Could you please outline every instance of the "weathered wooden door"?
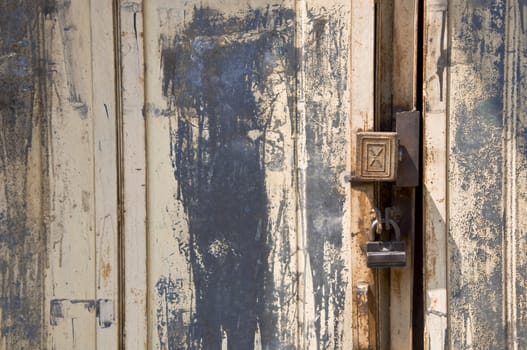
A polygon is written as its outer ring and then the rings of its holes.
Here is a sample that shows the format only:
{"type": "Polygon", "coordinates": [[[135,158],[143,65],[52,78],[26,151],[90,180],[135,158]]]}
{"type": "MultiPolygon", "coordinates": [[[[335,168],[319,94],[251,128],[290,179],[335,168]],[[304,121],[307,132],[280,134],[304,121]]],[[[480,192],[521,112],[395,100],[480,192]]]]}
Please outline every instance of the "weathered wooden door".
{"type": "Polygon", "coordinates": [[[374,39],[374,5],[372,1],[259,1],[190,1],[183,3],[152,1],[144,3],[143,23],[146,71],[145,78],[148,246],[144,264],[147,268],[148,318],[133,331],[133,335],[145,340],[147,329],[149,347],[164,349],[291,349],[364,348],[375,343],[375,314],[366,292],[373,283],[372,275],[361,261],[359,243],[368,228],[372,186],[352,192],[344,177],[351,169],[351,140],[353,129],[373,127],[374,39]]]}
{"type": "Polygon", "coordinates": [[[363,247],[369,236],[372,207],[385,205],[384,187],[368,183],[351,185],[347,180],[354,169],[356,131],[389,130],[393,111],[416,107],[416,3],[364,0],[109,1],[18,1],[0,3],[0,83],[4,93],[0,98],[2,158],[0,200],[1,250],[1,349],[232,349],[410,349],[412,336],[412,231],[407,231],[408,263],[406,268],[378,273],[366,267],[363,247]]]}
{"type": "MultiPolygon", "coordinates": [[[[148,1],[121,9],[122,56],[125,123],[127,106],[136,111],[136,121],[124,126],[125,200],[129,191],[146,197],[146,241],[126,238],[139,226],[137,213],[125,213],[125,253],[125,285],[125,344],[134,347],[146,340],[152,349],[328,349],[411,348],[412,288],[411,232],[407,231],[409,260],[407,268],[376,273],[366,267],[364,251],[372,219],[370,211],[389,195],[375,196],[373,183],[350,185],[346,180],[355,168],[355,132],[390,127],[393,110],[415,108],[416,2],[376,2],[369,0],[291,1],[199,1],[180,2],[148,1]],[[146,187],[126,187],[127,173],[144,176],[146,187]],[[137,289],[144,296],[142,308],[126,299],[136,300],[137,289]],[[145,65],[144,85],[131,83],[141,77],[142,57],[145,65]],[[376,78],[386,91],[375,93],[376,78]],[[394,99],[381,105],[379,98],[394,99]],[[394,21],[404,13],[404,21],[394,21]]],[[[413,201],[413,192],[408,189],[407,198],[413,201]]]]}
{"type": "Polygon", "coordinates": [[[526,148],[527,122],[525,85],[527,70],[526,1],[481,1],[430,0],[426,9],[424,100],[424,156],[425,308],[425,349],[527,349],[526,262],[527,155],[526,148]]]}

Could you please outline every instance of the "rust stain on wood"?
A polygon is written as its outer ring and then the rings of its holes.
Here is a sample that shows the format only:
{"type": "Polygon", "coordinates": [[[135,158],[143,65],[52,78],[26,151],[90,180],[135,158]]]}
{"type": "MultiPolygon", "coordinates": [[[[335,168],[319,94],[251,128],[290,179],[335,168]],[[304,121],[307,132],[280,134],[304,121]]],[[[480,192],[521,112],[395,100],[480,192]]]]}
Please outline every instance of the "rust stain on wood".
{"type": "Polygon", "coordinates": [[[102,266],[101,267],[101,271],[102,277],[104,281],[108,281],[109,278],[112,270],[111,264],[108,262],[103,262],[102,266]]]}

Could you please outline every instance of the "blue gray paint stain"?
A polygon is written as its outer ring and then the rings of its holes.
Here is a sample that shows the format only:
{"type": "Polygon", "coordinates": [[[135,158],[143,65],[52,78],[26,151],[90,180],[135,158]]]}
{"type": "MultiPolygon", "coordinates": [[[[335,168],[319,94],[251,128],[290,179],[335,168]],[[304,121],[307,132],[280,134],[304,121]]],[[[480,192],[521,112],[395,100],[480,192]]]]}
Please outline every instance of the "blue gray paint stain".
{"type": "MultiPolygon", "coordinates": [[[[181,111],[171,147],[175,175],[179,184],[179,194],[189,218],[190,239],[187,250],[193,276],[196,304],[190,327],[184,325],[178,303],[181,292],[177,282],[168,277],[162,277],[156,285],[159,298],[165,299],[165,310],[158,310],[159,339],[167,349],[217,349],[221,347],[223,330],[227,333],[229,349],[253,349],[257,324],[260,329],[263,348],[279,349],[295,348],[296,329],[289,330],[294,335],[289,338],[279,333],[278,316],[280,309],[272,295],[297,298],[273,283],[269,255],[274,243],[267,229],[269,222],[281,219],[268,217],[265,177],[266,168],[277,171],[284,165],[283,149],[273,153],[273,159],[265,159],[266,134],[271,128],[268,111],[262,113],[263,103],[254,95],[257,90],[270,100],[275,98],[276,91],[266,92],[266,81],[279,61],[282,69],[292,127],[291,134],[283,137],[292,137],[297,121],[296,104],[296,79],[298,54],[294,47],[295,15],[292,10],[276,7],[247,10],[244,15],[230,16],[209,8],[194,8],[192,19],[175,36],[173,42],[162,50],[163,92],[172,108],[181,111]],[[248,137],[252,133],[259,137],[248,137]]],[[[331,145],[331,140],[323,133],[348,121],[341,115],[324,116],[324,102],[309,110],[326,128],[308,127],[308,138],[310,158],[308,177],[308,210],[309,250],[314,278],[316,311],[333,310],[337,320],[341,320],[344,306],[344,265],[339,257],[326,257],[328,244],[338,250],[342,244],[342,230],[343,194],[336,190],[337,176],[318,148],[320,139],[331,145]],[[328,216],[338,220],[324,220],[328,216]]],[[[320,16],[313,16],[318,31],[311,57],[333,55],[329,60],[338,59],[339,31],[338,21],[333,22],[320,16]],[[333,36],[326,48],[324,36],[333,36]]],[[[313,84],[336,77],[338,94],[346,88],[346,71],[339,68],[330,76],[320,66],[311,76],[313,84]]],[[[326,319],[316,323],[319,348],[326,348],[327,334],[319,333],[326,319]]],[[[292,259],[288,254],[280,254],[281,259],[292,259]]],[[[331,339],[338,345],[341,339],[331,339]]]]}
{"type": "Polygon", "coordinates": [[[7,349],[40,349],[43,330],[43,275],[45,247],[45,233],[29,225],[30,208],[27,204],[28,192],[28,155],[31,148],[41,148],[40,144],[32,145],[32,133],[36,130],[44,135],[45,116],[43,112],[46,74],[43,68],[44,58],[40,57],[43,19],[54,7],[51,1],[36,1],[23,0],[0,3],[0,172],[5,180],[2,190],[5,194],[5,211],[0,212],[0,306],[1,310],[0,331],[7,349]]]}
{"type": "MultiPolygon", "coordinates": [[[[293,28],[287,24],[295,18],[292,11],[284,9],[249,10],[244,17],[226,17],[220,12],[207,8],[195,8],[192,20],[181,33],[177,34],[172,47],[164,49],[162,56],[164,73],[164,94],[174,106],[182,110],[191,110],[195,115],[179,119],[173,151],[175,155],[175,175],[179,184],[180,198],[183,202],[189,218],[190,242],[190,260],[195,283],[196,307],[189,344],[179,344],[177,338],[169,339],[169,349],[190,348],[216,349],[221,347],[222,339],[221,328],[227,333],[229,349],[252,349],[258,321],[264,335],[268,328],[274,328],[272,318],[263,319],[267,302],[264,295],[269,248],[266,232],[268,218],[265,184],[264,153],[265,133],[269,122],[261,117],[259,102],[255,96],[254,89],[264,89],[263,83],[274,68],[275,57],[282,57],[287,61],[285,78],[291,86],[294,82],[294,65],[293,28]],[[242,35],[237,41],[220,43],[220,37],[242,35]],[[261,133],[256,139],[248,137],[250,131],[261,133]],[[254,34],[248,38],[242,36],[250,32],[254,34]]],[[[173,282],[160,280],[157,288],[169,302],[175,296],[173,282]]],[[[273,339],[263,337],[263,345],[272,347],[273,339]]],[[[169,332],[177,333],[169,323],[169,332]]]]}
{"type": "Polygon", "coordinates": [[[308,163],[306,171],[306,208],[307,246],[312,272],[313,290],[315,302],[315,330],[318,349],[339,348],[343,346],[345,292],[347,287],[349,268],[345,263],[341,254],[343,246],[343,217],[345,201],[345,189],[339,183],[339,177],[346,169],[346,156],[349,144],[348,133],[349,118],[345,94],[348,89],[347,57],[349,50],[346,41],[345,22],[341,18],[346,12],[338,8],[328,10],[309,10],[307,14],[310,31],[306,37],[304,54],[306,123],[306,147],[308,163]],[[320,98],[321,93],[327,97],[320,98]]]}
{"type": "Polygon", "coordinates": [[[450,230],[456,234],[456,239],[465,243],[473,242],[460,250],[452,239],[449,243],[449,278],[449,296],[451,327],[449,334],[450,348],[507,348],[507,326],[502,321],[507,319],[505,306],[506,292],[503,286],[506,269],[503,258],[490,269],[488,260],[495,254],[502,255],[506,232],[503,206],[505,177],[504,172],[505,166],[503,137],[506,122],[503,102],[506,96],[505,65],[505,48],[507,41],[507,7],[510,3],[499,0],[474,0],[470,1],[454,1],[453,5],[464,10],[451,16],[453,43],[451,65],[463,64],[477,75],[474,79],[481,84],[481,95],[476,97],[476,104],[467,103],[467,99],[474,100],[473,87],[468,84],[455,91],[451,101],[452,117],[458,125],[451,135],[452,141],[451,158],[458,168],[454,175],[460,186],[450,191],[466,191],[470,189],[479,203],[473,207],[464,209],[462,213],[451,213],[451,217],[457,217],[469,223],[467,232],[461,232],[455,226],[450,230]],[[471,270],[462,269],[458,261],[470,261],[471,270]],[[472,333],[469,340],[466,333],[472,333]],[[474,246],[470,251],[467,246],[474,246]]]}

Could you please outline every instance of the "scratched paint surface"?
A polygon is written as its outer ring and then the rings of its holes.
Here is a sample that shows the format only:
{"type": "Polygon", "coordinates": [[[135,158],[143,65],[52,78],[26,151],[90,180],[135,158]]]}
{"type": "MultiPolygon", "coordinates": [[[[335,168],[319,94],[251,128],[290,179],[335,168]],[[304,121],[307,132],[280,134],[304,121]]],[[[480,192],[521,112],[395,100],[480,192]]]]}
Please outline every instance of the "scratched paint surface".
{"type": "Polygon", "coordinates": [[[113,50],[111,16],[86,16],[91,6],[97,10],[111,9],[111,5],[94,2],[40,1],[5,1],[0,4],[0,207],[0,349],[80,349],[115,348],[117,344],[116,305],[117,268],[115,247],[116,235],[116,168],[114,102],[112,73],[114,64],[112,54],[98,54],[91,50],[91,39],[96,37],[99,53],[109,46],[113,50]],[[105,86],[98,86],[103,76],[105,86]]]}
{"type": "Polygon", "coordinates": [[[449,344],[452,349],[485,348],[525,348],[525,320],[525,233],[525,185],[526,164],[525,139],[525,92],[523,88],[526,72],[525,53],[524,1],[451,1],[451,44],[449,97],[450,111],[448,189],[449,231],[449,344]]]}
{"type": "Polygon", "coordinates": [[[151,143],[148,157],[151,170],[150,203],[164,208],[165,213],[148,212],[155,235],[151,245],[150,270],[155,310],[152,314],[153,346],[160,349],[194,349],[209,348],[250,349],[283,349],[298,348],[299,311],[305,313],[305,348],[345,348],[344,335],[346,328],[344,310],[349,277],[349,239],[344,238],[347,199],[341,176],[347,167],[348,155],[349,93],[348,89],[349,23],[341,18],[349,13],[348,4],[313,5],[301,18],[291,4],[270,4],[263,0],[247,6],[241,3],[218,6],[212,3],[188,4],[179,8],[147,7],[147,29],[149,14],[156,14],[153,27],[159,34],[147,39],[147,52],[158,49],[161,70],[147,69],[147,80],[154,81],[162,98],[153,93],[147,105],[150,132],[157,140],[151,143]],[[301,309],[298,304],[298,254],[304,254],[309,261],[305,277],[306,301],[301,309]],[[299,109],[298,73],[305,69],[306,103],[299,109]],[[306,250],[298,251],[297,236],[306,234],[306,250]],[[165,236],[163,222],[171,223],[172,233],[165,236]],[[305,42],[297,43],[300,30],[307,37],[305,42]],[[299,168],[305,175],[298,179],[299,168]]]}
{"type": "Polygon", "coordinates": [[[306,135],[306,155],[307,159],[305,199],[306,211],[307,248],[312,276],[315,320],[316,345],[317,349],[343,348],[344,324],[344,309],[349,278],[348,271],[350,262],[345,259],[349,249],[343,232],[347,232],[344,215],[347,206],[345,186],[339,177],[345,172],[349,155],[349,113],[346,107],[349,98],[348,79],[349,46],[345,39],[349,32],[348,23],[341,18],[349,11],[345,3],[327,8],[312,8],[307,13],[308,20],[304,59],[305,63],[306,135]]]}
{"type": "MultiPolygon", "coordinates": [[[[189,220],[189,253],[195,288],[195,347],[200,342],[204,348],[219,348],[222,342],[222,329],[226,332],[230,349],[252,349],[258,320],[262,328],[272,327],[273,318],[266,318],[265,282],[269,251],[267,196],[265,188],[265,167],[277,168],[284,167],[283,140],[278,139],[268,142],[275,148],[270,152],[264,149],[267,133],[272,116],[262,112],[262,99],[270,98],[265,83],[276,69],[281,69],[285,80],[284,87],[291,89],[294,77],[293,12],[283,9],[273,9],[269,11],[250,10],[246,16],[225,18],[219,11],[208,8],[196,8],[183,33],[175,37],[174,46],[164,52],[162,58],[165,71],[164,92],[177,108],[189,111],[179,119],[173,147],[175,175],[179,184],[179,199],[183,201],[189,220]],[[218,41],[226,37],[224,44],[218,41]],[[231,43],[227,36],[233,36],[231,43]]],[[[289,109],[293,114],[293,106],[283,106],[289,109]]]]}
{"type": "Polygon", "coordinates": [[[42,312],[43,292],[43,269],[45,240],[40,213],[41,174],[37,164],[40,154],[39,135],[45,122],[43,110],[43,88],[46,82],[46,76],[41,71],[40,43],[39,39],[43,13],[46,9],[45,1],[0,2],[0,195],[0,343],[0,347],[8,349],[35,349],[39,347],[43,330],[42,312]]]}

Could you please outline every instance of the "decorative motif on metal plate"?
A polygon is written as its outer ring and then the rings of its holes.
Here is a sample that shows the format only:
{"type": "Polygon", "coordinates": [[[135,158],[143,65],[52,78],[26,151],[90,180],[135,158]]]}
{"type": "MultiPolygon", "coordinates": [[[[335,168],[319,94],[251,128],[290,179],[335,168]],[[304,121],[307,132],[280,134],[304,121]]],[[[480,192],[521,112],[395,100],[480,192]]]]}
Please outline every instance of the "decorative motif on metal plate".
{"type": "Polygon", "coordinates": [[[354,179],[362,181],[395,181],[396,176],[397,156],[397,132],[359,132],[357,135],[357,167],[354,179]]]}

